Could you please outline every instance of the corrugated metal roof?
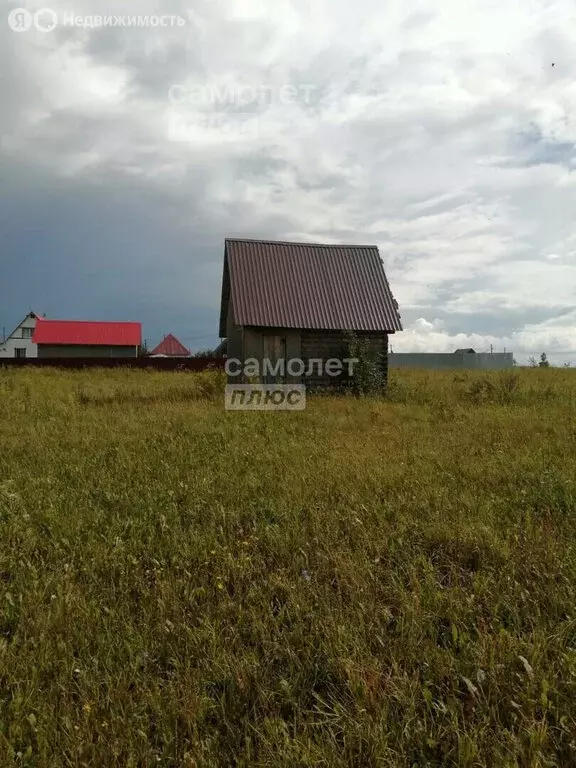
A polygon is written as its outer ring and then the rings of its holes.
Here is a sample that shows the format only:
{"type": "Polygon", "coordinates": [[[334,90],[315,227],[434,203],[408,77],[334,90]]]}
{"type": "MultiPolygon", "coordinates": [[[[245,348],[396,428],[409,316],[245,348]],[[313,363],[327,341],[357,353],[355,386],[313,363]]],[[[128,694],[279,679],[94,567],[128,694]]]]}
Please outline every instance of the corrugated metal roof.
{"type": "Polygon", "coordinates": [[[150,355],[177,356],[177,357],[190,356],[190,352],[173,334],[169,334],[151,351],[150,355]]]}
{"type": "Polygon", "coordinates": [[[401,331],[402,327],[397,305],[389,286],[377,246],[334,245],[231,239],[225,241],[225,262],[220,334],[226,336],[226,308],[228,296],[232,298],[236,325],[312,329],[364,331],[401,331]]]}
{"type": "Polygon", "coordinates": [[[32,339],[33,343],[59,345],[92,345],[115,346],[141,346],[141,322],[116,322],[49,320],[38,317],[32,339]]]}

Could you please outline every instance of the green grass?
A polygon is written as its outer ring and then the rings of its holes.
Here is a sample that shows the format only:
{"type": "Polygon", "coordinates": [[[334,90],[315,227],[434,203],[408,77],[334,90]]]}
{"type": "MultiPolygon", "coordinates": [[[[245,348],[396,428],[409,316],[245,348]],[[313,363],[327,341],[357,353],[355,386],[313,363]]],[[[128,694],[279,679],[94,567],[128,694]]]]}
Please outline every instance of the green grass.
{"type": "Polygon", "coordinates": [[[45,369],[0,369],[0,766],[358,766],[576,766],[576,379],[571,371],[539,370],[500,374],[392,372],[388,399],[312,397],[304,413],[225,413],[220,375],[116,371],[59,372],[45,369]]]}

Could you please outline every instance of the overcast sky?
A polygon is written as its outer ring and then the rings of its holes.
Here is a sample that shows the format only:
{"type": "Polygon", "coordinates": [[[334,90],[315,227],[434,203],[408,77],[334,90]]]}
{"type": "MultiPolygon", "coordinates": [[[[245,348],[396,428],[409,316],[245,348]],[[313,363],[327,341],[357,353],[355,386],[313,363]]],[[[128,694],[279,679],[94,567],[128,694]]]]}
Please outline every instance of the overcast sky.
{"type": "Polygon", "coordinates": [[[194,350],[216,345],[224,238],[228,236],[378,245],[407,330],[391,340],[395,351],[453,351],[457,346],[512,351],[520,364],[545,350],[555,363],[576,362],[576,3],[572,0],[212,0],[194,2],[138,0],[52,0],[19,4],[33,12],[50,5],[26,31],[12,11],[18,4],[1,1],[0,40],[0,325],[10,330],[30,308],[54,318],[141,320],[149,345],[171,331],[194,350]],[[165,16],[156,26],[70,26],[69,17],[92,16],[165,16]]]}

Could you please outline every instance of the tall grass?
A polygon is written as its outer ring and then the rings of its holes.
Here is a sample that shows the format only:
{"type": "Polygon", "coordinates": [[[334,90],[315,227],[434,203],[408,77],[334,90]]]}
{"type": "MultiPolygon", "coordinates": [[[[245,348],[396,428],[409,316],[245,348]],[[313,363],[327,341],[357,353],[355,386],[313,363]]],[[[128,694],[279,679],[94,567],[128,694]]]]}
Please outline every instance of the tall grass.
{"type": "Polygon", "coordinates": [[[388,398],[312,397],[304,413],[224,412],[221,374],[0,369],[0,766],[10,766],[552,766],[576,765],[576,472],[575,379],[571,371],[523,371],[511,374],[392,372],[388,398]]]}

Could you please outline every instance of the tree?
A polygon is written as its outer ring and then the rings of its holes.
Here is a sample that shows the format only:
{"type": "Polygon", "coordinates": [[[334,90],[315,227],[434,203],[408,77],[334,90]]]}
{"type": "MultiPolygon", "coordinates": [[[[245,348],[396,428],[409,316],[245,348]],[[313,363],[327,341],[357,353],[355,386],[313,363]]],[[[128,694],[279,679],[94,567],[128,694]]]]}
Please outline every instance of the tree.
{"type": "Polygon", "coordinates": [[[528,360],[530,367],[538,367],[538,364],[534,356],[531,356],[528,360]]]}
{"type": "Polygon", "coordinates": [[[540,358],[539,367],[549,367],[550,365],[545,352],[543,352],[540,358]]]}

